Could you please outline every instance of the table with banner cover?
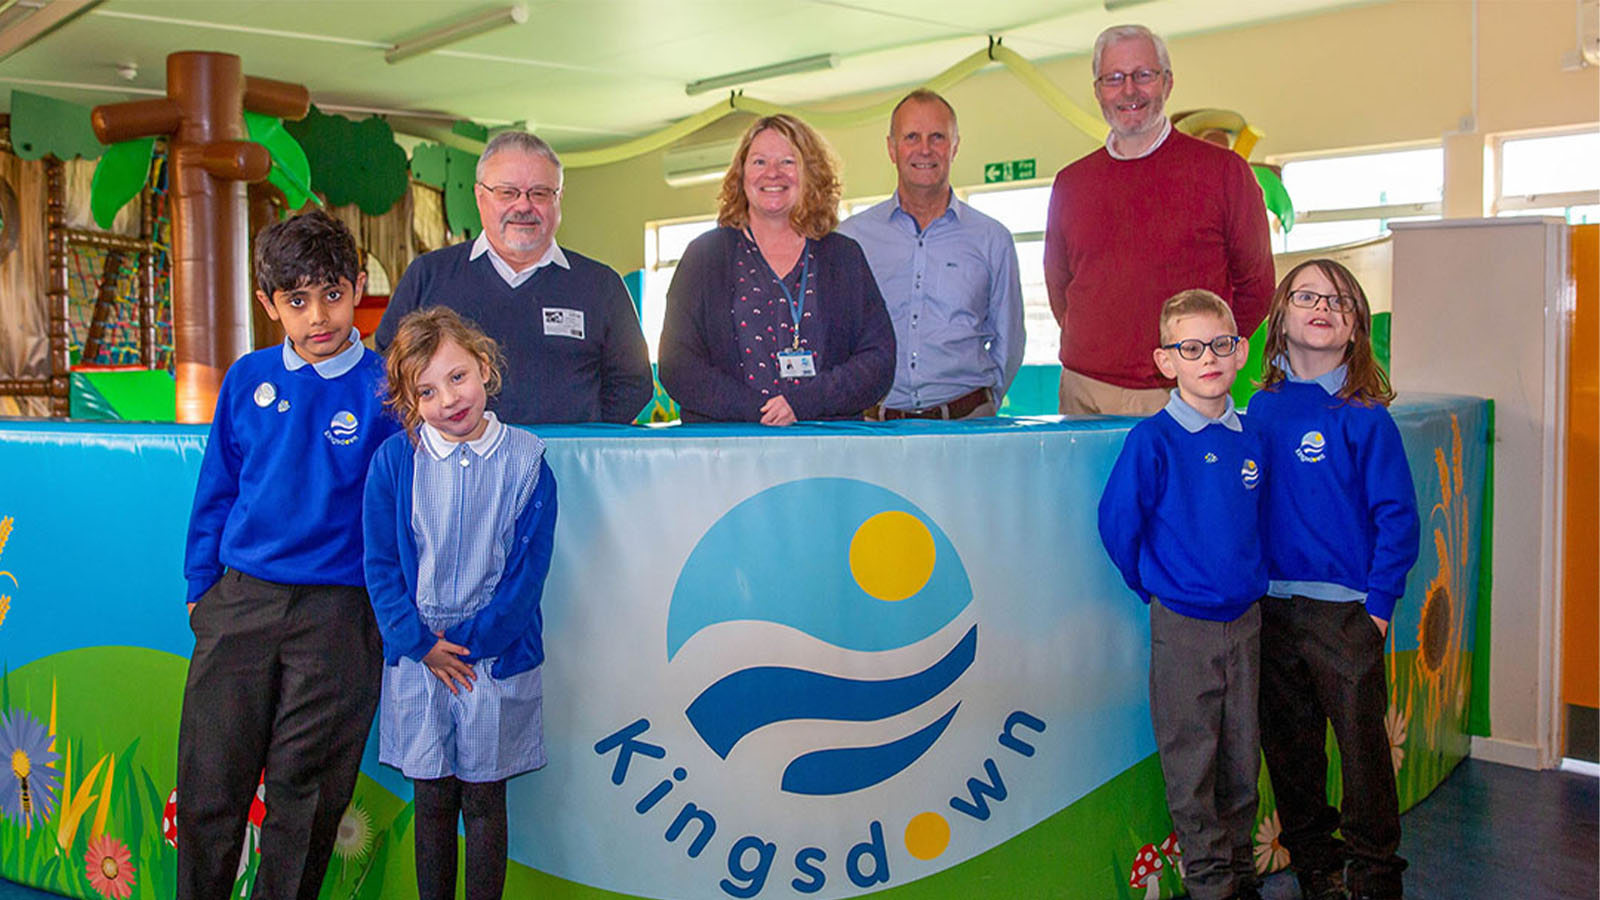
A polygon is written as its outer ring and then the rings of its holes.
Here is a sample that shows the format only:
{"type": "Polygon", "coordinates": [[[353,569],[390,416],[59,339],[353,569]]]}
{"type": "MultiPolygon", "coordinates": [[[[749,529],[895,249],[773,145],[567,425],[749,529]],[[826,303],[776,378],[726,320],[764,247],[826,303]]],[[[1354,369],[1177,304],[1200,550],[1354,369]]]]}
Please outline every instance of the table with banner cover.
{"type": "MultiPolygon", "coordinates": [[[[690,898],[697,897],[1139,897],[1177,894],[1182,849],[1173,846],[1148,717],[1148,612],[1120,580],[1098,542],[1095,507],[1132,419],[1050,419],[688,427],[559,426],[538,429],[559,482],[559,526],[544,599],[546,768],[511,781],[508,896],[690,898]]],[[[26,811],[15,765],[1,773],[0,824],[0,877],[83,898],[102,895],[85,862],[112,853],[135,897],[172,896],[175,742],[183,679],[193,640],[184,616],[183,537],[207,429],[189,426],[13,422],[0,425],[0,759],[28,758],[26,811]]],[[[1477,398],[1413,395],[1395,403],[1422,515],[1422,553],[1389,633],[1390,734],[1404,806],[1423,798],[1465,754],[1490,408],[1477,398]]],[[[323,897],[415,897],[409,784],[375,759],[375,734],[328,873],[323,897]]],[[[1263,869],[1284,865],[1265,777],[1255,853],[1263,869]]],[[[245,832],[240,879],[253,879],[259,808],[245,832]]]]}

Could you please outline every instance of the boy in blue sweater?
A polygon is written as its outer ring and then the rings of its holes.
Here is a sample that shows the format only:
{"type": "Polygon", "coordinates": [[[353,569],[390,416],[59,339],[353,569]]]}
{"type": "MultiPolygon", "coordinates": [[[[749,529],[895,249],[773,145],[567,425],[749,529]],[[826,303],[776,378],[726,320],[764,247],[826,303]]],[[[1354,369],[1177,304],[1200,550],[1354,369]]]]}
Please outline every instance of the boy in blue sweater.
{"type": "Polygon", "coordinates": [[[1099,527],[1103,543],[1129,587],[1151,608],[1150,706],[1168,806],[1186,863],[1185,884],[1194,899],[1259,898],[1250,840],[1257,806],[1260,598],[1268,587],[1259,531],[1260,443],[1234,408],[1229,389],[1249,350],[1226,303],[1210,291],[1189,289],[1165,301],[1160,316],[1160,347],[1153,352],[1158,369],[1178,383],[1165,409],[1131,429],[1099,503],[1099,527]]]}
{"type": "Polygon", "coordinates": [[[350,799],[378,699],[382,658],[380,638],[364,586],[361,511],[365,474],[375,449],[401,427],[383,409],[381,357],[365,349],[351,323],[365,283],[356,244],[345,226],[319,211],[270,226],[256,240],[257,298],[288,335],[283,345],[250,353],[234,363],[223,380],[195,494],[186,549],[189,618],[196,642],[185,686],[178,747],[178,900],[211,900],[231,894],[251,801],[264,770],[267,816],[261,828],[261,857],[253,897],[314,899],[320,889],[341,817],[350,799]]]}

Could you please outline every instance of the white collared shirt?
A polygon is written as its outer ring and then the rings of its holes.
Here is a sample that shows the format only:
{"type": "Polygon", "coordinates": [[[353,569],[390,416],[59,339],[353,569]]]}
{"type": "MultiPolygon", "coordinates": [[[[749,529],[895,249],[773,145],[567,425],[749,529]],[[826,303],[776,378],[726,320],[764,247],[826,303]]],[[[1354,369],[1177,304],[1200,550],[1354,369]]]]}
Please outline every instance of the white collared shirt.
{"type": "Polygon", "coordinates": [[[475,260],[487,253],[496,272],[512,288],[518,287],[527,281],[541,267],[553,263],[570,270],[570,265],[565,255],[556,242],[552,241],[544,254],[530,266],[520,270],[515,269],[496,252],[488,240],[486,234],[481,233],[474,242],[468,260],[475,260]]]}
{"type": "Polygon", "coordinates": [[[1116,136],[1114,131],[1108,133],[1105,144],[1107,152],[1112,158],[1125,161],[1139,159],[1149,156],[1159,148],[1172,132],[1172,125],[1171,120],[1164,117],[1162,130],[1160,134],[1150,146],[1140,153],[1132,155],[1124,155],[1116,149],[1113,142],[1116,136]]]}
{"type": "Polygon", "coordinates": [[[422,439],[421,443],[430,455],[441,461],[448,459],[463,444],[479,457],[488,458],[492,456],[503,438],[506,427],[498,419],[491,409],[483,414],[488,423],[484,432],[479,438],[463,442],[450,440],[434,427],[423,422],[418,429],[422,439]]]}

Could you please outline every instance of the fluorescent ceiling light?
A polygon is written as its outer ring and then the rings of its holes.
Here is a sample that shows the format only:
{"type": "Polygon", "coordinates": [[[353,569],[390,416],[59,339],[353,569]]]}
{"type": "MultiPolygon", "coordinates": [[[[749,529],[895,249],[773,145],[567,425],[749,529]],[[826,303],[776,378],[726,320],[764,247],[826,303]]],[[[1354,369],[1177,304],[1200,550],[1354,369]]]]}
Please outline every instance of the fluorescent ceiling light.
{"type": "Polygon", "coordinates": [[[1116,11],[1128,7],[1144,4],[1153,0],[1103,0],[1103,6],[1106,11],[1116,11]]]}
{"type": "MultiPolygon", "coordinates": [[[[53,0],[35,8],[32,12],[0,31],[0,60],[28,46],[88,10],[100,4],[104,0],[53,0]]],[[[9,12],[17,4],[7,3],[0,7],[0,12],[9,12]]]]}
{"type": "Polygon", "coordinates": [[[526,5],[519,4],[485,12],[442,25],[411,38],[397,42],[385,51],[385,59],[391,64],[438,49],[449,44],[485,33],[504,26],[524,23],[529,19],[526,5]]]}
{"type": "Polygon", "coordinates": [[[838,55],[829,53],[806,57],[699,80],[688,83],[685,88],[686,95],[691,96],[711,90],[745,84],[751,82],[779,76],[835,68],[838,63],[838,55]]]}

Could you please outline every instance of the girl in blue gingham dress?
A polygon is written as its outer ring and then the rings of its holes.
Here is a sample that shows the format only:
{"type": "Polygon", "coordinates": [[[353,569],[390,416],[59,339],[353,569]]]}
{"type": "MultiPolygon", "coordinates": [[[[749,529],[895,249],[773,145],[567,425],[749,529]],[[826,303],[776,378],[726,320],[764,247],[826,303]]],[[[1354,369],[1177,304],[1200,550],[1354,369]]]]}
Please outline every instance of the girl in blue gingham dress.
{"type": "Polygon", "coordinates": [[[530,433],[504,425],[484,407],[500,385],[500,359],[495,343],[446,307],[431,307],[405,316],[386,355],[389,401],[408,431],[383,443],[370,466],[364,501],[365,567],[368,588],[384,640],[385,663],[380,710],[380,762],[399,768],[415,785],[416,872],[421,900],[443,900],[455,896],[457,818],[465,824],[467,900],[502,896],[507,848],[506,779],[544,765],[541,666],[543,655],[540,599],[551,556],[556,512],[555,480],[543,457],[544,443],[530,433]]]}

